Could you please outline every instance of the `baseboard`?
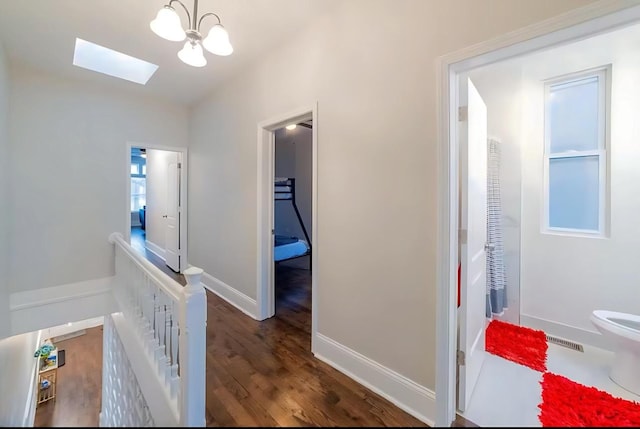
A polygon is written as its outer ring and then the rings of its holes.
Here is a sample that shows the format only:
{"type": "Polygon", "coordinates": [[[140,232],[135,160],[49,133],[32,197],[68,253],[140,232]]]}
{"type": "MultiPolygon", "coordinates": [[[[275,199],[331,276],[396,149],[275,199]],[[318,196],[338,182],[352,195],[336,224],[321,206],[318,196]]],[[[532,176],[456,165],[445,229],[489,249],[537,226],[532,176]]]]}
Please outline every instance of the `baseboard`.
{"type": "Polygon", "coordinates": [[[72,322],[81,321],[94,318],[119,311],[112,293],[113,276],[69,284],[13,293],[9,297],[10,305],[11,335],[15,335],[62,325],[72,322]]]}
{"type": "Polygon", "coordinates": [[[535,329],[543,330],[547,334],[576,342],[593,346],[608,350],[614,350],[613,345],[608,342],[600,333],[594,332],[560,323],[532,316],[521,314],[520,319],[520,324],[535,329]]]}
{"type": "Polygon", "coordinates": [[[162,259],[163,261],[166,260],[165,255],[165,249],[162,248],[156,244],[148,240],[145,240],[145,245],[146,249],[150,251],[162,259]]]}
{"type": "Polygon", "coordinates": [[[258,308],[256,300],[251,298],[218,279],[205,272],[204,271],[201,281],[205,288],[214,293],[238,309],[252,318],[258,321],[258,308]]]}
{"type": "Polygon", "coordinates": [[[436,408],[435,393],[431,390],[345,346],[319,333],[315,337],[315,356],[326,363],[388,400],[403,410],[432,427],[435,426],[436,408]]]}

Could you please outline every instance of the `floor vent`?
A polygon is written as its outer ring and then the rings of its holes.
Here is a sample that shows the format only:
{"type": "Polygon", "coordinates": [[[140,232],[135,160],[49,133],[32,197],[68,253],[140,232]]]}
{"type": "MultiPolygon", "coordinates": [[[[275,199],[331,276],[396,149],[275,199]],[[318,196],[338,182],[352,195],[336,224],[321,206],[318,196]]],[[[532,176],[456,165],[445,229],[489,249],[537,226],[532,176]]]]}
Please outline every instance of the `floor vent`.
{"type": "Polygon", "coordinates": [[[574,350],[581,352],[584,352],[583,346],[580,344],[567,340],[547,335],[546,334],[546,338],[548,342],[574,350]]]}

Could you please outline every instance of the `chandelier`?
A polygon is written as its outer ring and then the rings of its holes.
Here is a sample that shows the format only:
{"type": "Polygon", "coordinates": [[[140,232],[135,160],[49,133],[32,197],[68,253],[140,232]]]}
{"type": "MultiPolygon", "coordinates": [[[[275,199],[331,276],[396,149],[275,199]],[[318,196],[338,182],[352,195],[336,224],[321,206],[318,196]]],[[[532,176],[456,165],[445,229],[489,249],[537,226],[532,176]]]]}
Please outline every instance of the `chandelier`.
{"type": "Polygon", "coordinates": [[[234,50],[230,43],[228,33],[221,23],[219,16],[214,13],[206,13],[198,19],[198,0],[194,0],[193,12],[191,15],[186,6],[179,0],[171,0],[157,14],[156,18],[150,23],[151,30],[160,37],[170,41],[180,41],[187,40],[182,50],[178,51],[178,56],[184,63],[196,67],[202,67],[206,65],[207,61],[203,54],[203,47],[208,51],[216,55],[225,56],[230,55],[234,50]],[[213,16],[217,18],[218,23],[211,28],[206,38],[202,37],[200,30],[203,19],[209,16],[213,16]],[[180,17],[172,5],[174,2],[180,4],[186,13],[190,28],[184,30],[181,23],[180,17]]]}

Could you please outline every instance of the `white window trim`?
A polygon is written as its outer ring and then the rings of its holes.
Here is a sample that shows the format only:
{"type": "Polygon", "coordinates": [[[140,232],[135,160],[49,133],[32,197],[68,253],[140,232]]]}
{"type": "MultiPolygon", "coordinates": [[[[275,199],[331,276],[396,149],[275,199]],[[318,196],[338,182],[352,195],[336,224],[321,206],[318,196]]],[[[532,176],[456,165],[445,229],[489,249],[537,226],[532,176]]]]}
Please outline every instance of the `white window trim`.
{"type": "Polygon", "coordinates": [[[607,238],[608,230],[608,210],[609,202],[607,189],[609,185],[608,174],[608,143],[610,104],[610,87],[611,65],[587,70],[558,77],[544,81],[544,144],[543,167],[544,171],[543,186],[543,222],[541,226],[541,233],[545,234],[593,238],[607,238]],[[551,227],[549,216],[549,171],[551,159],[584,157],[597,156],[599,164],[599,222],[597,230],[551,227]],[[589,77],[598,77],[598,88],[599,92],[598,101],[598,149],[594,150],[574,151],[550,153],[550,132],[549,109],[547,108],[552,86],[565,83],[569,86],[575,82],[589,77]]]}

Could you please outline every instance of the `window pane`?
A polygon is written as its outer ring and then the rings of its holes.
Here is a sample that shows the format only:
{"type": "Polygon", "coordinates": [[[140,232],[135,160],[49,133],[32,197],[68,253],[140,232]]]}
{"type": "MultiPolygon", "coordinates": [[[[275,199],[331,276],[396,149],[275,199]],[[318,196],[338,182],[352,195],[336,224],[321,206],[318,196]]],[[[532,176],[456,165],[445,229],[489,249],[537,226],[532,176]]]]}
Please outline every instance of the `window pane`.
{"type": "Polygon", "coordinates": [[[133,164],[132,162],[131,167],[131,174],[139,174],[138,164],[133,164]]]}
{"type": "Polygon", "coordinates": [[[146,164],[142,165],[142,175],[145,175],[146,177],[146,164]]]}
{"type": "Polygon", "coordinates": [[[589,156],[587,157],[575,157],[550,159],[549,172],[549,227],[566,228],[585,230],[599,230],[599,156],[589,156]]]}
{"type": "Polygon", "coordinates": [[[131,178],[131,211],[137,211],[141,208],[146,204],[146,178],[131,178]]]}
{"type": "Polygon", "coordinates": [[[552,84],[548,102],[549,115],[548,113],[550,140],[550,153],[556,153],[574,150],[593,150],[598,149],[598,110],[599,106],[598,97],[598,77],[591,77],[575,82],[553,85],[552,84]]]}

